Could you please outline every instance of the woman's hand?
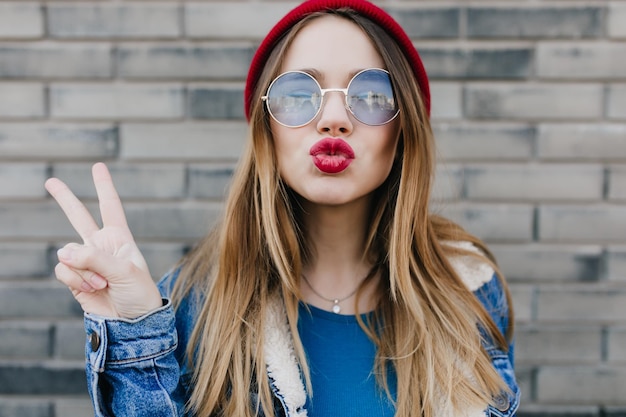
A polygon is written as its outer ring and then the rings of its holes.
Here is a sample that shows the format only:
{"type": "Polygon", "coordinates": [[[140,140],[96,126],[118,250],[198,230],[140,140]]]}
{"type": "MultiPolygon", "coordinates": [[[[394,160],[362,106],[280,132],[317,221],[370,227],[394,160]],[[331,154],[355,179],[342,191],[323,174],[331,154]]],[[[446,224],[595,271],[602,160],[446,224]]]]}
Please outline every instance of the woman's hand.
{"type": "Polygon", "coordinates": [[[103,163],[97,163],[91,168],[98,199],[103,225],[101,229],[86,208],[63,182],[53,177],[46,181],[45,186],[60,206],[75,229],[83,240],[83,244],[69,243],[58,251],[59,262],[55,269],[57,279],[67,285],[85,312],[110,317],[135,318],[154,310],[162,306],[162,300],[158,290],[149,272],[146,262],[137,247],[127,224],[122,205],[107,168],[103,163]]]}

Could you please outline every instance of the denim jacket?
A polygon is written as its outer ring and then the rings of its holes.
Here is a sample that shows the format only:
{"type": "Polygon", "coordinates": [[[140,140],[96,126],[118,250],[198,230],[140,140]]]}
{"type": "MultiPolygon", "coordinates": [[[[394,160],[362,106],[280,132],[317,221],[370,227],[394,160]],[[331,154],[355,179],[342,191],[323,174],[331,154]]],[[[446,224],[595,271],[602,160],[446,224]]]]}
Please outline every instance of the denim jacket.
{"type": "MultiPolygon", "coordinates": [[[[148,416],[188,416],[185,405],[191,391],[191,378],[193,373],[185,361],[185,352],[195,321],[198,304],[195,297],[187,297],[175,311],[168,298],[177,274],[173,273],[160,281],[159,286],[165,303],[160,309],[133,320],[113,319],[85,313],[86,345],[86,369],[89,393],[92,399],[96,417],[123,416],[131,417],[148,416]]],[[[267,373],[275,399],[275,415],[287,417],[305,417],[306,393],[294,351],[282,303],[277,301],[271,307],[264,327],[265,337],[264,352],[267,364],[267,373]]],[[[504,335],[508,326],[508,307],[501,284],[491,267],[470,257],[460,257],[451,261],[457,272],[486,308],[504,335]]],[[[495,367],[510,389],[494,399],[486,409],[468,413],[461,417],[513,417],[519,405],[520,392],[514,375],[513,344],[506,353],[496,346],[489,337],[483,337],[483,345],[495,367]]],[[[447,417],[460,417],[442,413],[447,417]]],[[[454,245],[466,245],[458,242],[454,245]]]]}

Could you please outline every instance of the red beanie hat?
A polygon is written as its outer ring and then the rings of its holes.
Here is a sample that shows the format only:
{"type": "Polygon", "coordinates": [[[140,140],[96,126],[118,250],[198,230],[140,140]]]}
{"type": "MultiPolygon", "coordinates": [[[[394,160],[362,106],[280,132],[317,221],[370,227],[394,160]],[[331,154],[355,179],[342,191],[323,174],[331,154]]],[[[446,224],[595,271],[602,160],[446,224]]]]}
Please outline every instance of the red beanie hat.
{"type": "Polygon", "coordinates": [[[423,101],[427,111],[430,115],[430,93],[428,77],[420,57],[408,36],[398,23],[384,10],[365,0],[307,0],[292,10],[275,25],[261,43],[252,60],[248,74],[244,93],[245,117],[250,118],[251,101],[253,92],[268,58],[275,45],[290,28],[306,16],[315,12],[336,9],[344,7],[350,8],[379,25],[395,40],[404,53],[412,68],[422,95],[423,101]]]}

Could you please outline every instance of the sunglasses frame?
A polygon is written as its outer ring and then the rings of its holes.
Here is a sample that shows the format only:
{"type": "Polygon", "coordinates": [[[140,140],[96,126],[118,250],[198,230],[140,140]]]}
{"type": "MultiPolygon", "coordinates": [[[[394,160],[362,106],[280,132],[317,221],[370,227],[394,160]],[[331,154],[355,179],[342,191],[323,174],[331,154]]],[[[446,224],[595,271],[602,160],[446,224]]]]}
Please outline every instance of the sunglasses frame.
{"type": "MultiPolygon", "coordinates": [[[[353,81],[361,74],[368,71],[380,71],[386,73],[390,78],[390,74],[387,70],[379,68],[366,68],[355,74],[350,80],[346,88],[331,88],[323,89],[315,78],[310,74],[306,72],[297,70],[287,71],[280,74],[269,84],[266,95],[262,96],[260,100],[264,101],[269,114],[276,122],[283,126],[290,128],[297,128],[305,126],[315,120],[321,111],[324,104],[324,97],[327,92],[340,92],[344,94],[345,107],[354,118],[365,125],[372,126],[381,126],[391,122],[398,116],[400,109],[396,108],[396,113],[388,120],[382,123],[370,124],[360,119],[353,111],[348,102],[348,92],[353,81]],[[268,103],[270,91],[276,82],[283,76],[292,73],[297,73],[305,75],[314,81],[320,92],[320,104],[312,118],[303,124],[295,125],[288,125],[282,122],[275,117],[268,103]]],[[[394,100],[395,102],[395,95],[392,85],[392,91],[394,100]]]]}

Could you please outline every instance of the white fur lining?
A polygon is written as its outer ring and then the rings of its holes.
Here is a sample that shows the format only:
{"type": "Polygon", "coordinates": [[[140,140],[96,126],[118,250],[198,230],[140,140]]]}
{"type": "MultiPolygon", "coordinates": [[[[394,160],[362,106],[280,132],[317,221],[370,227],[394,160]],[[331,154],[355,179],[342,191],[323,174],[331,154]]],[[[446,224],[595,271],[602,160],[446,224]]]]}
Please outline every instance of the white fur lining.
{"type": "Polygon", "coordinates": [[[486,410],[487,406],[485,406],[485,410],[479,409],[469,410],[460,414],[453,414],[449,409],[445,410],[441,410],[437,413],[437,417],[485,417],[488,415],[486,410]]]}
{"type": "MultiPolygon", "coordinates": [[[[491,280],[495,271],[489,264],[471,256],[457,256],[450,258],[450,262],[455,271],[463,281],[470,291],[476,291],[483,285],[491,280]]],[[[442,244],[470,251],[478,254],[482,254],[480,250],[470,242],[464,241],[444,241],[442,244]]]]}
{"type": "Polygon", "coordinates": [[[274,300],[269,306],[264,328],[264,352],[268,375],[273,381],[276,390],[286,406],[290,417],[306,417],[307,413],[304,407],[306,400],[306,394],[293,347],[292,340],[283,305],[282,300],[274,300]]]}
{"type": "Polygon", "coordinates": [[[484,417],[487,415],[487,411],[483,410],[475,410],[471,412],[469,412],[462,417],[484,417]]]}

